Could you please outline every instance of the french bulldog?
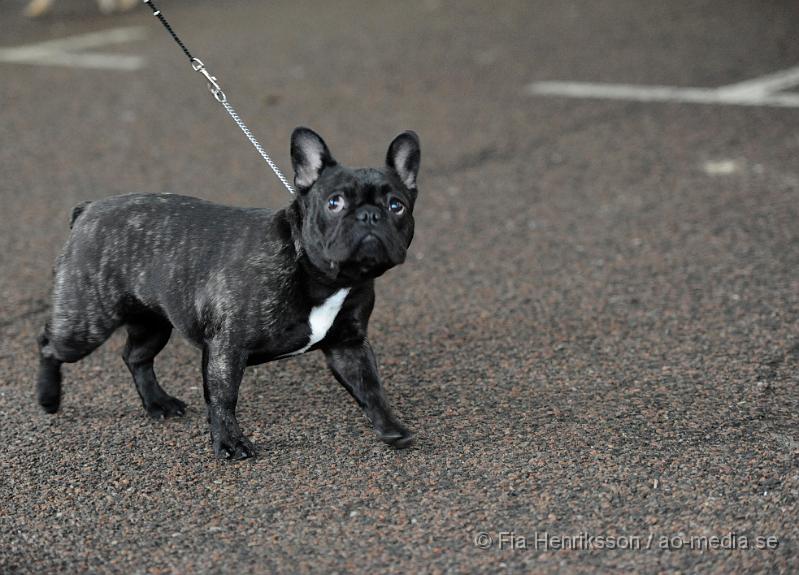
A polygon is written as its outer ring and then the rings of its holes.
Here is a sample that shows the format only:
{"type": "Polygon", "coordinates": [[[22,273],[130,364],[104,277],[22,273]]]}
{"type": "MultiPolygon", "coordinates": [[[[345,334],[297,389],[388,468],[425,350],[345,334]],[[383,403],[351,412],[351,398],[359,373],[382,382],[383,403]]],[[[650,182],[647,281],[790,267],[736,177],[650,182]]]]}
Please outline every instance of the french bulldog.
{"type": "Polygon", "coordinates": [[[389,145],[384,167],[354,169],[338,164],[320,136],[308,128],[296,128],[291,137],[291,155],[297,197],[282,210],[231,207],[181,195],[165,194],[131,194],[83,203],[73,210],[70,235],[55,265],[51,314],[39,338],[38,401],[47,413],[56,413],[61,402],[61,364],[79,361],[101,345],[121,325],[127,329],[127,341],[122,355],[147,414],[155,418],[185,415],[186,403],[168,394],[157,382],[152,363],[175,329],[202,351],[203,387],[214,452],[218,457],[238,460],[256,455],[252,442],[242,433],[236,418],[238,391],[246,367],[321,349],[336,380],[353,396],[383,441],[399,449],[412,444],[412,435],[393,413],[384,392],[366,330],[375,300],[374,279],[404,261],[414,233],[413,209],[416,200],[420,150],[418,135],[409,131],[398,135],[389,145]]]}

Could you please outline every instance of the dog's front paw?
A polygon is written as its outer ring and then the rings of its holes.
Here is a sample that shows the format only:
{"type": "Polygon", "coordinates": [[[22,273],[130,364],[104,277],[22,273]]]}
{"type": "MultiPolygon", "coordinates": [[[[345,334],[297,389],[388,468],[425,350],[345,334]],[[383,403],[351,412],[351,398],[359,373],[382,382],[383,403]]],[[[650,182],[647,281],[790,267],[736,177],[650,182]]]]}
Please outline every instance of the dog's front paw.
{"type": "Polygon", "coordinates": [[[397,449],[403,449],[412,445],[414,438],[413,434],[408,430],[401,426],[397,425],[390,428],[378,431],[378,434],[381,440],[387,444],[397,449]]]}
{"type": "Polygon", "coordinates": [[[170,396],[166,396],[158,399],[149,401],[146,405],[145,408],[149,416],[155,419],[162,419],[172,417],[177,417],[185,415],[187,406],[185,402],[170,396]]]}
{"type": "Polygon", "coordinates": [[[256,451],[251,441],[243,435],[233,438],[214,438],[213,448],[215,453],[218,458],[230,460],[241,460],[255,457],[256,451]]]}

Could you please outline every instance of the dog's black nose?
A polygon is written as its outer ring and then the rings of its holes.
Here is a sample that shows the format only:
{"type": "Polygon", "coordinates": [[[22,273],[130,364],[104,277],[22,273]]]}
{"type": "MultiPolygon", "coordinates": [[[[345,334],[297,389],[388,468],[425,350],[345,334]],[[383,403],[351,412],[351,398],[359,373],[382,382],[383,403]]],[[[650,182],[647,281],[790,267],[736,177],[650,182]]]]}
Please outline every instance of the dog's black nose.
{"type": "Polygon", "coordinates": [[[373,206],[363,206],[357,210],[356,215],[357,220],[364,223],[371,224],[375,224],[382,218],[382,214],[380,208],[373,206]]]}

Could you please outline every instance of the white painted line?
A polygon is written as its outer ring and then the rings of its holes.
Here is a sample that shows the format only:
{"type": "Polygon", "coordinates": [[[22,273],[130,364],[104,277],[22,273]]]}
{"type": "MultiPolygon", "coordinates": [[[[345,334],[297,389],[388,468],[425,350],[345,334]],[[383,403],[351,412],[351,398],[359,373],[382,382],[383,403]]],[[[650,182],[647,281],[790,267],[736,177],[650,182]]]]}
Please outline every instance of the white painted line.
{"type": "Polygon", "coordinates": [[[799,67],[795,67],[790,69],[785,70],[750,80],[721,87],[717,91],[730,95],[747,97],[770,95],[777,91],[789,89],[795,86],[799,85],[799,67]]]}
{"type": "Polygon", "coordinates": [[[737,160],[726,160],[708,161],[703,164],[703,170],[707,175],[714,176],[721,176],[733,174],[740,170],[740,166],[737,160]]]}
{"type": "MultiPolygon", "coordinates": [[[[775,94],[761,99],[760,101],[761,105],[773,107],[799,107],[799,94],[792,94],[784,93],[782,94],[775,94]]],[[[742,105],[758,105],[758,103],[753,101],[749,103],[741,102],[742,105]]]]}
{"type": "Polygon", "coordinates": [[[140,56],[93,53],[78,54],[68,53],[53,53],[34,60],[25,61],[25,63],[33,65],[55,65],[75,68],[104,69],[127,71],[133,71],[142,68],[144,64],[144,59],[140,56]]]}
{"type": "Polygon", "coordinates": [[[718,89],[690,88],[679,88],[664,86],[640,86],[616,84],[573,83],[567,82],[541,82],[530,84],[527,88],[528,94],[533,95],[578,98],[608,99],[647,102],[663,102],[776,107],[799,107],[799,94],[778,94],[762,96],[728,94],[718,89]]]}
{"type": "Polygon", "coordinates": [[[32,55],[38,54],[42,51],[72,51],[86,49],[115,44],[125,43],[144,39],[146,36],[144,27],[137,26],[116,28],[37,43],[10,48],[0,49],[0,52],[28,53],[32,55]]]}
{"type": "Polygon", "coordinates": [[[692,88],[679,88],[664,86],[640,86],[620,84],[581,83],[565,82],[540,82],[528,85],[528,92],[535,95],[553,95],[577,98],[594,98],[645,101],[687,102],[702,103],[716,103],[718,96],[715,90],[692,88]]]}
{"type": "Polygon", "coordinates": [[[33,44],[7,48],[0,48],[0,62],[89,68],[100,69],[135,70],[143,67],[144,59],[138,56],[115,54],[85,53],[75,53],[80,50],[141,40],[145,38],[145,29],[141,27],[122,27],[33,44]]]}
{"type": "Polygon", "coordinates": [[[776,92],[799,85],[799,67],[797,67],[743,82],[715,88],[686,88],[666,86],[643,86],[622,84],[569,82],[536,82],[527,86],[526,91],[529,95],[622,100],[630,101],[688,103],[726,105],[781,107],[799,107],[799,94],[781,93],[776,92]]]}

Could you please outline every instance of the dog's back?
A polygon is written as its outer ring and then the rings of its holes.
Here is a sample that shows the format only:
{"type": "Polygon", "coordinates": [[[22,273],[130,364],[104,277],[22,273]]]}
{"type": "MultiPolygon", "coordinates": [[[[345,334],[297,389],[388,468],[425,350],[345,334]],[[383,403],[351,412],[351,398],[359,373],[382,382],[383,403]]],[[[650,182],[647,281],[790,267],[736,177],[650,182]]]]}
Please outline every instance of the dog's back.
{"type": "Polygon", "coordinates": [[[275,213],[269,209],[229,207],[195,198],[171,194],[131,194],[80,203],[71,211],[70,234],[56,263],[51,315],[39,340],[42,356],[39,384],[40,403],[50,412],[57,411],[60,399],[60,373],[54,366],[62,362],[75,362],[92,352],[133,314],[169,322],[190,339],[201,307],[208,298],[203,289],[225,280],[229,267],[258,271],[263,259],[286,256],[284,238],[265,233],[275,213]],[[252,254],[253,247],[263,247],[265,251],[252,254]]]}

